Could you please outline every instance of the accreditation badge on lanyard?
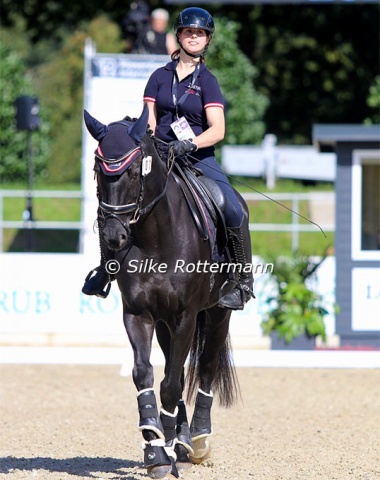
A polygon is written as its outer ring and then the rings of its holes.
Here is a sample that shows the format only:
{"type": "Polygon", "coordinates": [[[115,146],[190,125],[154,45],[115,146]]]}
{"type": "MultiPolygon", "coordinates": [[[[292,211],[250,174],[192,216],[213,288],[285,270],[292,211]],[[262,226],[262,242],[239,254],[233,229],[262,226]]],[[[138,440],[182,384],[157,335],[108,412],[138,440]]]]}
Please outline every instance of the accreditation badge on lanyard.
{"type": "Polygon", "coordinates": [[[190,91],[194,86],[199,73],[200,68],[200,62],[193,73],[191,83],[188,89],[182,97],[177,101],[178,86],[176,76],[174,72],[173,79],[172,90],[173,102],[175,106],[176,110],[176,114],[177,120],[171,124],[171,127],[176,136],[178,140],[185,140],[194,139],[195,135],[192,129],[184,116],[179,119],[178,111],[178,107],[184,103],[190,91]]]}

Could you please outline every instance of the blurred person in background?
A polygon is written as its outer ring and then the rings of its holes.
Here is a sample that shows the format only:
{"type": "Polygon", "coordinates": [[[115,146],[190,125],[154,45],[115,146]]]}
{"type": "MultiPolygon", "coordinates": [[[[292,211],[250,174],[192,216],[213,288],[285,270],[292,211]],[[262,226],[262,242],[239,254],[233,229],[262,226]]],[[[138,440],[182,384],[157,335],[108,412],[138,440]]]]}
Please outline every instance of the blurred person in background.
{"type": "Polygon", "coordinates": [[[167,54],[171,55],[177,48],[175,38],[173,34],[167,31],[169,20],[169,14],[165,9],[159,8],[152,11],[150,27],[145,32],[142,43],[142,47],[146,53],[155,54],[167,54]]]}
{"type": "Polygon", "coordinates": [[[129,11],[122,24],[122,29],[125,37],[131,45],[130,53],[143,54],[170,55],[176,48],[176,40],[173,34],[167,31],[169,20],[169,14],[165,9],[159,8],[152,11],[150,15],[148,6],[145,2],[141,1],[131,3],[131,10],[129,11]]]}

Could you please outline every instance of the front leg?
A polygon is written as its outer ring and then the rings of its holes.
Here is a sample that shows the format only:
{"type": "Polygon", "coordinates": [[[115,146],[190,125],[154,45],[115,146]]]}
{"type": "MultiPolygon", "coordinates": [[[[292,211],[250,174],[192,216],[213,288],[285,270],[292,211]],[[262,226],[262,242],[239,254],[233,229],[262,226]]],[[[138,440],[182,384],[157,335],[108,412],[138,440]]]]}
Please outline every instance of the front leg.
{"type": "Polygon", "coordinates": [[[150,358],[152,345],[152,341],[154,330],[154,323],[152,319],[146,317],[124,313],[124,323],[134,355],[134,364],[132,372],[132,377],[137,390],[141,391],[149,388],[153,389],[154,380],[153,367],[150,362],[150,358]]]}
{"type": "Polygon", "coordinates": [[[159,438],[164,438],[163,429],[157,409],[156,399],[153,388],[154,382],[153,366],[150,362],[151,347],[154,330],[154,321],[138,315],[124,314],[124,324],[133,350],[134,358],[134,364],[132,372],[132,377],[138,393],[137,397],[140,417],[139,424],[139,428],[142,432],[145,440],[150,441],[159,438]]]}
{"type": "Polygon", "coordinates": [[[156,399],[153,388],[154,382],[153,367],[150,362],[150,358],[154,326],[154,322],[143,317],[128,314],[124,314],[124,322],[134,355],[134,364],[132,374],[134,383],[138,391],[137,398],[139,413],[139,422],[138,427],[142,434],[145,441],[143,446],[144,450],[144,463],[147,469],[148,475],[152,478],[162,478],[172,470],[172,461],[167,454],[165,448],[165,436],[159,413],[157,407],[156,399]]]}

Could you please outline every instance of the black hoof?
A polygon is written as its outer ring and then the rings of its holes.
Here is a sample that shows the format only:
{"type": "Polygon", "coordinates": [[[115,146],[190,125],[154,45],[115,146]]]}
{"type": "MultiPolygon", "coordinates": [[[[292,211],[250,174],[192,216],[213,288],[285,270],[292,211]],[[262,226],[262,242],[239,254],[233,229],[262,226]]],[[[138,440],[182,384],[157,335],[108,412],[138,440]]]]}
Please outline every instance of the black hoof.
{"type": "Polygon", "coordinates": [[[170,460],[172,464],[168,465],[160,465],[152,467],[147,468],[147,472],[150,478],[157,479],[163,478],[169,474],[176,478],[179,478],[179,475],[175,461],[172,457],[170,460]]]}
{"type": "Polygon", "coordinates": [[[148,473],[149,477],[155,479],[159,479],[165,477],[166,475],[171,474],[177,478],[179,477],[177,469],[175,463],[174,459],[168,456],[166,452],[164,447],[159,445],[152,445],[149,443],[145,445],[144,452],[144,463],[148,473]]]}
{"type": "Polygon", "coordinates": [[[163,478],[168,475],[171,471],[171,466],[154,466],[156,467],[151,467],[147,468],[147,472],[149,477],[153,479],[158,479],[163,478]]]}

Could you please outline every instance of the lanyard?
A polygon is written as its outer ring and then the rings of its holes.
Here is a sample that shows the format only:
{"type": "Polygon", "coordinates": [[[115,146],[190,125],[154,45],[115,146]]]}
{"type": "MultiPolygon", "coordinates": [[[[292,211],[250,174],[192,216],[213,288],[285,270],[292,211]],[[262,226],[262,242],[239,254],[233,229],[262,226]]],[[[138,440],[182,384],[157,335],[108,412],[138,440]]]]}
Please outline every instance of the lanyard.
{"type": "Polygon", "coordinates": [[[173,102],[175,106],[176,110],[176,117],[179,118],[178,114],[178,110],[179,106],[183,104],[185,101],[190,92],[190,91],[194,86],[197,78],[199,74],[200,68],[201,63],[199,62],[194,71],[192,75],[192,80],[190,86],[186,92],[181,96],[181,97],[177,102],[178,88],[178,84],[176,75],[176,71],[174,71],[173,77],[172,90],[172,94],[173,102]]]}

